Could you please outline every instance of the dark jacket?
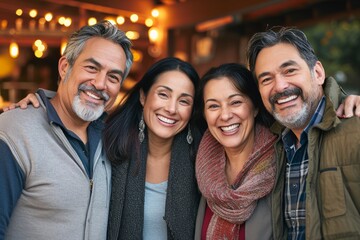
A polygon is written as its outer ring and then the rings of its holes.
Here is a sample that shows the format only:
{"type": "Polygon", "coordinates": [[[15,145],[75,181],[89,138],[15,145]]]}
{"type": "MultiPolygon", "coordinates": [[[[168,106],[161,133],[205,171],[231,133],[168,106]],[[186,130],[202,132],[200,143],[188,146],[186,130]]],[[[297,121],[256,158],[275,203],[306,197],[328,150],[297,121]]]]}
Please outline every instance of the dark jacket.
{"type": "MultiPolygon", "coordinates": [[[[334,108],[338,106],[340,100],[333,93],[332,97],[333,103],[327,96],[324,116],[321,122],[310,129],[308,138],[309,138],[308,148],[309,162],[308,175],[306,181],[306,239],[360,239],[360,119],[356,117],[340,120],[336,115],[334,108]]],[[[274,189],[272,195],[272,207],[274,239],[286,239],[286,230],[284,218],[284,187],[286,158],[282,141],[281,140],[281,133],[284,128],[276,122],[271,129],[274,133],[280,135],[276,147],[278,163],[277,168],[278,170],[274,189]]]]}

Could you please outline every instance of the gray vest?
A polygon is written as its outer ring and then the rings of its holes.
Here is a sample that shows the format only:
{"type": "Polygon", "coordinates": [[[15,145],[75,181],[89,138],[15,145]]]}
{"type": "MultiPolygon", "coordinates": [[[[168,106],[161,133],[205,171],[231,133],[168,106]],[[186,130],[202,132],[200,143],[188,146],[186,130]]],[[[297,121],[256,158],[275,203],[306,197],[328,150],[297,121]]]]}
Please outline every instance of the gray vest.
{"type": "Polygon", "coordinates": [[[38,110],[30,106],[25,110],[16,109],[0,115],[0,139],[7,143],[11,150],[13,155],[23,171],[26,179],[24,188],[11,217],[6,234],[6,239],[29,239],[43,240],[72,239],[76,240],[85,239],[106,239],[106,232],[110,194],[111,166],[104,156],[101,142],[96,150],[94,162],[92,192],[90,188],[90,180],[81,161],[61,130],[58,126],[48,122],[46,111],[43,104],[38,110]]]}

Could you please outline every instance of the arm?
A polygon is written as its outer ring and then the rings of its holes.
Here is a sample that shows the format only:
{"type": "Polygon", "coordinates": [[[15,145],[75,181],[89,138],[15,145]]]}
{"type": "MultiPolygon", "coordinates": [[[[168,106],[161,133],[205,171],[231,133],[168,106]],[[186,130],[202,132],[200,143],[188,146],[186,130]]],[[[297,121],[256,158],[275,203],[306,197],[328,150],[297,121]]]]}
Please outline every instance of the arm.
{"type": "Polygon", "coordinates": [[[356,95],[347,95],[343,89],[338,84],[334,78],[330,77],[329,77],[325,79],[324,87],[323,85],[325,94],[329,96],[333,103],[336,110],[336,113],[338,117],[343,118],[349,118],[355,115],[355,116],[360,117],[360,96],[356,95]],[[341,102],[341,104],[337,105],[338,102],[341,102]]]}
{"type": "Polygon", "coordinates": [[[12,153],[8,146],[4,142],[0,140],[0,157],[1,155],[0,164],[0,239],[4,239],[7,227],[9,223],[11,215],[21,194],[23,188],[25,183],[25,175],[12,154],[12,153]]]}

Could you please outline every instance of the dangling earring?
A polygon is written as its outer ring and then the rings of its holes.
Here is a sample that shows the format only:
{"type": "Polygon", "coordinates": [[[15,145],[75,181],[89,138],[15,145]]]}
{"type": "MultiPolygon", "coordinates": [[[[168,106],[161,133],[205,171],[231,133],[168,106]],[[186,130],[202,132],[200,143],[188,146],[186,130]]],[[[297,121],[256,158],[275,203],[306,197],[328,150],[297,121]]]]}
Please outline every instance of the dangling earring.
{"type": "Polygon", "coordinates": [[[145,128],[145,124],[143,118],[143,114],[142,112],[141,118],[139,124],[139,129],[138,127],[139,131],[138,138],[139,138],[140,144],[144,141],[145,136],[144,132],[145,128]]]}
{"type": "Polygon", "coordinates": [[[191,131],[190,125],[188,125],[188,131],[186,139],[188,144],[191,144],[193,141],[193,139],[191,131]]]}

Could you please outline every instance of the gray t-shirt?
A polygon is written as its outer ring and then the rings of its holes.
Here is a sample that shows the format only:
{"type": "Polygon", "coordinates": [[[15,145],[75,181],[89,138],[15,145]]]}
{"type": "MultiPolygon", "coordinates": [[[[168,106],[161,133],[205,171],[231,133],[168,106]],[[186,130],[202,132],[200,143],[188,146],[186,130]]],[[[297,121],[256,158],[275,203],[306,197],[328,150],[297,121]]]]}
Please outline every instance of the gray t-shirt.
{"type": "Polygon", "coordinates": [[[166,223],[164,219],[165,212],[166,192],[168,183],[166,180],[165,182],[154,184],[146,182],[145,185],[145,194],[144,215],[144,219],[143,240],[167,240],[167,230],[166,223]]]}

